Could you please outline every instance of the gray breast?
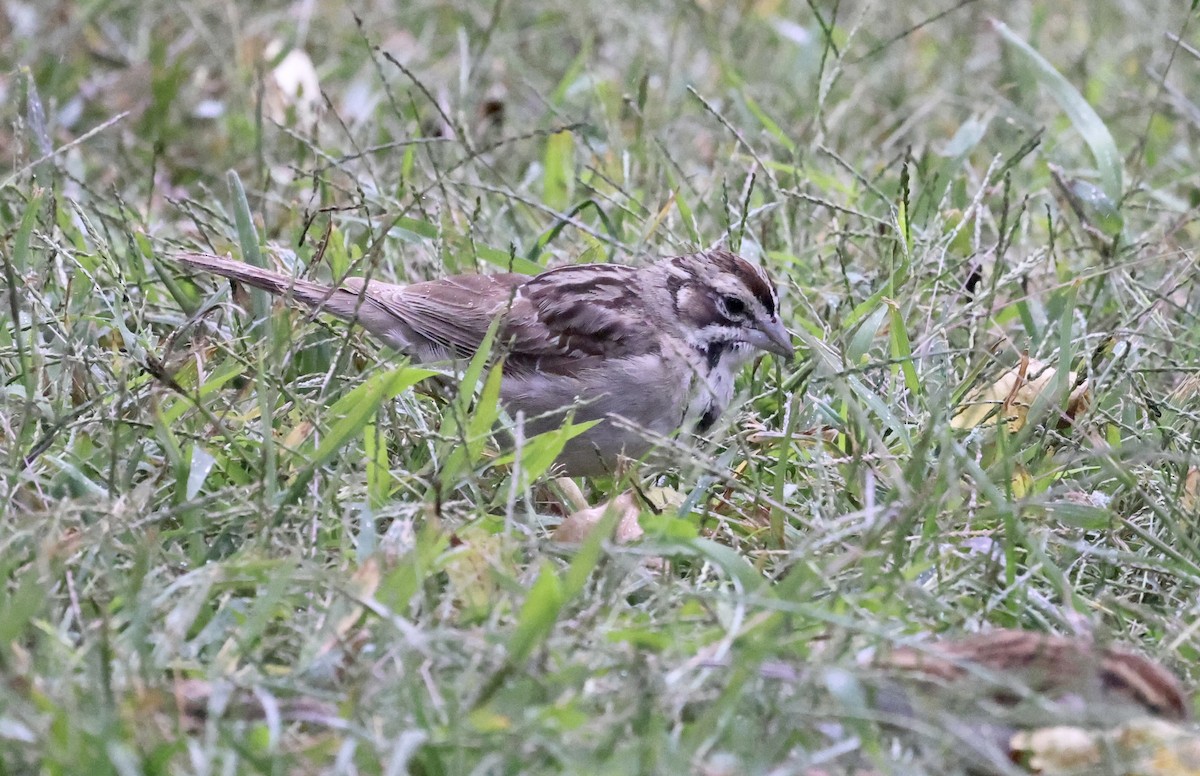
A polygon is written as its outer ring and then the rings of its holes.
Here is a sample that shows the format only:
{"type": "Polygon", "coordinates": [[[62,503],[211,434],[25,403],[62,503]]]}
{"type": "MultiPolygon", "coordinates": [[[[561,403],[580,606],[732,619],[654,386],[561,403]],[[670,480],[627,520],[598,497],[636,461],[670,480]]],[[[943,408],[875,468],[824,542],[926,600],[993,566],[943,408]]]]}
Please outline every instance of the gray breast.
{"type": "Polygon", "coordinates": [[[613,465],[618,454],[639,459],[650,450],[655,438],[676,432],[691,398],[690,374],[669,368],[659,354],[649,354],[608,361],[601,369],[583,370],[571,378],[560,375],[525,374],[506,379],[502,385],[501,398],[510,416],[521,412],[526,419],[525,434],[529,436],[559,428],[572,409],[575,421],[598,420],[602,422],[569,442],[559,461],[570,475],[583,476],[605,473],[613,465]]]}

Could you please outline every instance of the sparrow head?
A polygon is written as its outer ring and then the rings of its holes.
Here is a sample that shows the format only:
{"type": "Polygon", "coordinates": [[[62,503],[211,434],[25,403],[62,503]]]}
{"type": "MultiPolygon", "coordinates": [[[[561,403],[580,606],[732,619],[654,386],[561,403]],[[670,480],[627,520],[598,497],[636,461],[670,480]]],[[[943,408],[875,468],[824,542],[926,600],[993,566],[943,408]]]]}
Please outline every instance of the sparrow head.
{"type": "Polygon", "coordinates": [[[778,293],[773,283],[762,268],[728,251],[716,250],[677,257],[666,261],[667,284],[678,317],[692,330],[694,343],[700,349],[709,350],[712,345],[723,344],[727,347],[747,346],[788,358],[795,354],[790,334],[780,320],[778,293]]]}

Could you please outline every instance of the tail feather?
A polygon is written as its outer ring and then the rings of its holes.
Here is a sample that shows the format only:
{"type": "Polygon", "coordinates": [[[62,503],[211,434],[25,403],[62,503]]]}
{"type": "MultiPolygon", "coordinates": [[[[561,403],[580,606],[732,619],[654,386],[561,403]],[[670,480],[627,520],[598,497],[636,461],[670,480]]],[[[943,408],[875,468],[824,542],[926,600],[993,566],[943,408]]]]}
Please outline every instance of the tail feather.
{"type": "Polygon", "coordinates": [[[180,263],[235,280],[276,295],[292,298],[313,308],[322,310],[346,321],[356,322],[388,345],[403,352],[416,351],[416,355],[427,355],[424,350],[435,346],[416,334],[390,306],[376,297],[376,292],[390,292],[394,295],[401,287],[374,281],[367,289],[362,278],[347,278],[343,286],[336,288],[332,286],[296,278],[280,273],[256,267],[247,263],[200,253],[182,253],[173,257],[180,263]]]}
{"type": "MultiPolygon", "coordinates": [[[[184,264],[235,280],[280,296],[290,296],[310,306],[325,308],[340,317],[347,317],[336,308],[342,306],[328,303],[339,294],[330,286],[288,276],[281,273],[257,267],[247,263],[200,253],[181,253],[173,258],[184,264]]],[[[353,316],[352,308],[347,315],[353,316]]]]}

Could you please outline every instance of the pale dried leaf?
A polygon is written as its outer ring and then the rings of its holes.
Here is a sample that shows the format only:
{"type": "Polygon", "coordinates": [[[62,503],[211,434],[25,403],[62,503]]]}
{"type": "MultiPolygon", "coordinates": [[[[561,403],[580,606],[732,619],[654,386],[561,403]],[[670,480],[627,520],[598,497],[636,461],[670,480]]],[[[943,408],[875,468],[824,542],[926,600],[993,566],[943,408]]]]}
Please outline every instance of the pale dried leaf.
{"type": "MultiPolygon", "coordinates": [[[[1053,387],[1057,378],[1057,370],[1035,359],[1023,359],[1021,363],[1009,370],[993,383],[972,392],[956,410],[951,421],[952,428],[969,429],[981,426],[994,426],[1002,417],[1007,423],[1008,430],[1015,433],[1025,425],[1030,408],[1041,395],[1053,387]]],[[[1070,372],[1067,377],[1068,384],[1073,387],[1067,401],[1064,413],[1068,419],[1074,419],[1091,405],[1091,395],[1088,381],[1078,382],[1076,373],[1070,372]]]]}
{"type": "Polygon", "coordinates": [[[1181,499],[1181,504],[1187,512],[1195,512],[1200,501],[1200,467],[1191,467],[1186,474],[1181,499]]]}
{"type": "Polygon", "coordinates": [[[1088,769],[1103,766],[1104,772],[1125,773],[1131,776],[1200,776],[1200,735],[1178,724],[1153,718],[1142,718],[1106,731],[1091,731],[1074,727],[1051,727],[1017,733],[1011,740],[1013,758],[1027,763],[1035,772],[1048,775],[1088,773],[1088,769]]]}
{"type": "Polygon", "coordinates": [[[1138,754],[1136,773],[1142,776],[1200,776],[1200,733],[1177,724],[1155,719],[1145,719],[1121,727],[1111,735],[1118,751],[1138,754]]]}
{"type": "Polygon", "coordinates": [[[1093,766],[1100,762],[1101,752],[1099,743],[1094,735],[1086,730],[1075,727],[1060,726],[1017,732],[1010,741],[1012,750],[1023,754],[1033,770],[1040,772],[1051,772],[1093,766]]]}
{"type": "Polygon", "coordinates": [[[613,538],[619,543],[626,543],[641,537],[644,533],[638,521],[640,510],[633,492],[627,492],[621,494],[614,499],[596,506],[576,511],[563,520],[551,538],[559,542],[573,544],[581,543],[595,526],[602,521],[610,509],[617,510],[620,514],[613,538]]]}
{"type": "Polygon", "coordinates": [[[683,504],[686,496],[673,488],[664,486],[645,489],[642,494],[647,503],[659,512],[677,511],[683,504]]]}
{"type": "Polygon", "coordinates": [[[295,449],[311,437],[315,430],[314,424],[310,421],[306,420],[302,420],[288,432],[283,441],[283,445],[288,448],[295,449]]]}
{"type": "MultiPolygon", "coordinates": [[[[313,62],[307,53],[300,49],[291,49],[270,72],[264,102],[268,116],[277,123],[287,123],[290,112],[299,124],[309,123],[316,115],[321,106],[320,82],[313,62]]],[[[278,43],[267,47],[267,59],[273,59],[272,52],[278,49],[278,43]]]]}
{"type": "Polygon", "coordinates": [[[346,592],[350,602],[334,621],[332,632],[318,650],[317,656],[329,655],[346,643],[354,640],[349,638],[350,631],[357,625],[364,611],[363,605],[357,602],[372,600],[381,580],[381,567],[376,557],[369,557],[352,575],[348,582],[346,592]]]}

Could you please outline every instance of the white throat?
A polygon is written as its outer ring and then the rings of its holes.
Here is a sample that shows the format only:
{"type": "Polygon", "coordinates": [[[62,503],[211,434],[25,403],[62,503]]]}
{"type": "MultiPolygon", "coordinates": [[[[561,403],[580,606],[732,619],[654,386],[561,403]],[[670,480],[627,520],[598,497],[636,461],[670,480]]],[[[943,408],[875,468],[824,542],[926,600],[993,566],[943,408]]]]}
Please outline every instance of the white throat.
{"type": "Polygon", "coordinates": [[[692,348],[692,360],[697,373],[694,382],[692,397],[685,413],[685,425],[698,433],[703,433],[711,427],[729,405],[733,397],[735,379],[740,370],[754,357],[754,350],[748,343],[738,342],[716,341],[692,348]]]}

